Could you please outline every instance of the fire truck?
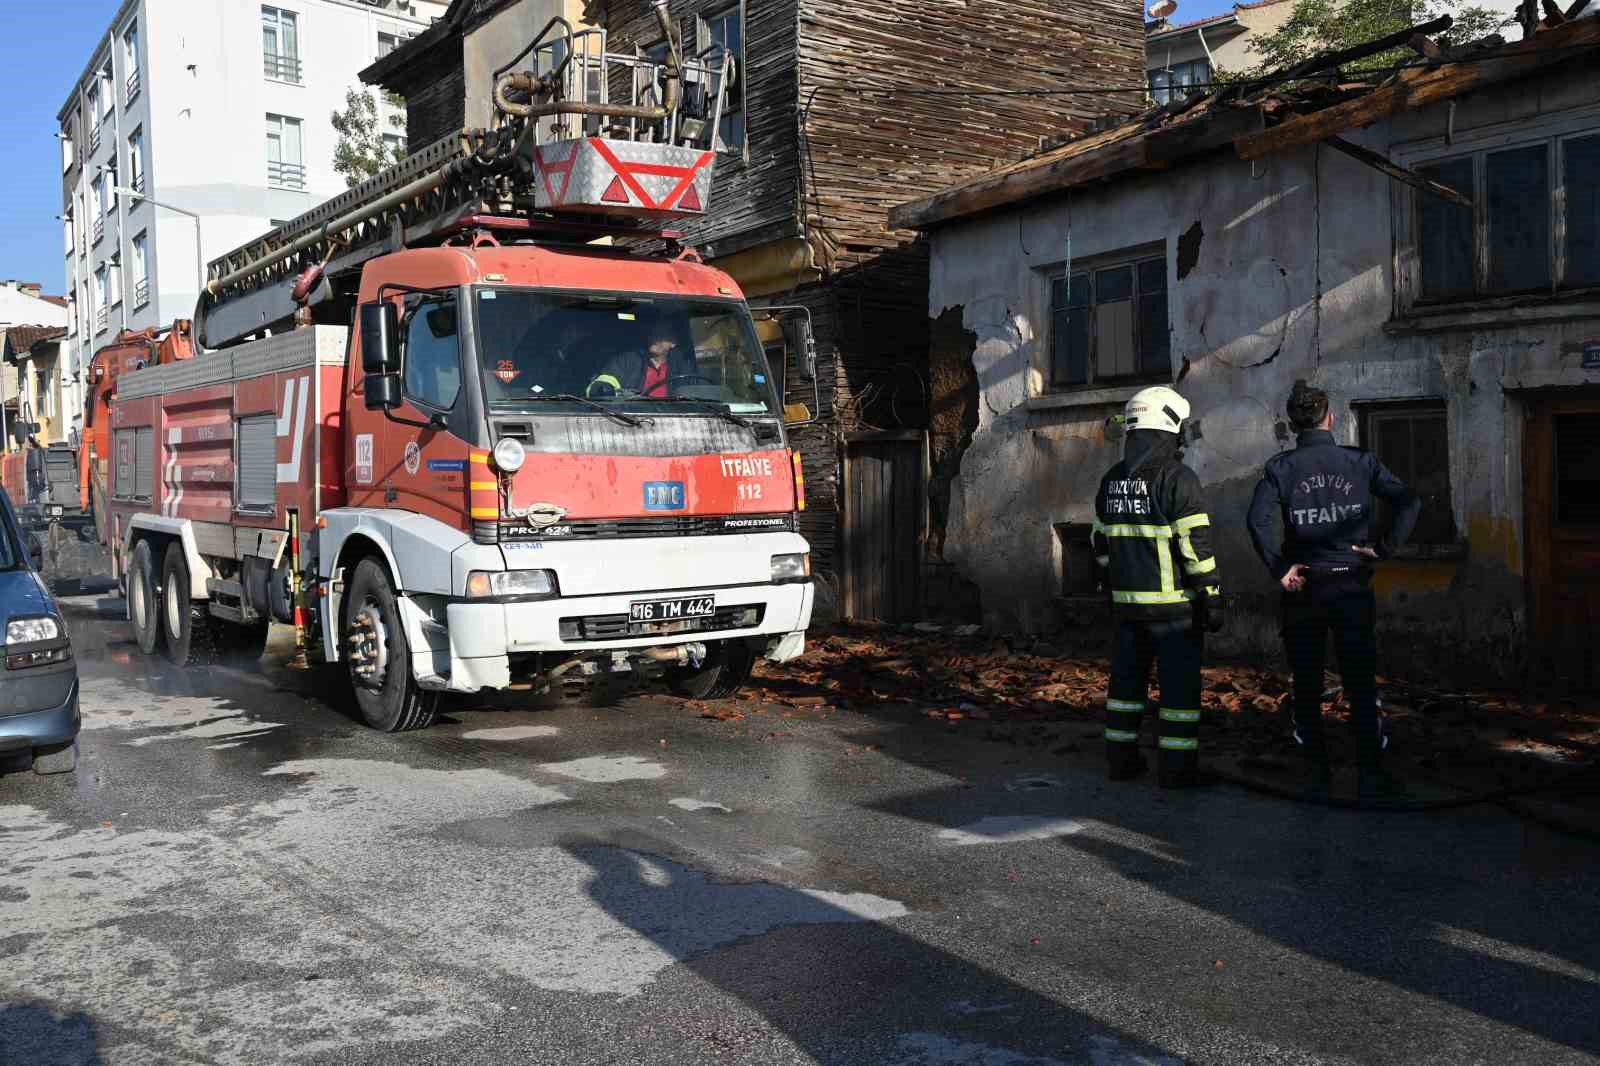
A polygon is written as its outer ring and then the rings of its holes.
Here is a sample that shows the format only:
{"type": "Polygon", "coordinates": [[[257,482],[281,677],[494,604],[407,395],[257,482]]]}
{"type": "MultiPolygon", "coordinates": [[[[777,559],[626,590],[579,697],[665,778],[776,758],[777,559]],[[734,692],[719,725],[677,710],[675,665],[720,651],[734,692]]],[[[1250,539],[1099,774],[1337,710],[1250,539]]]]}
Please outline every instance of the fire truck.
{"type": "MultiPolygon", "coordinates": [[[[746,681],[757,658],[785,661],[802,653],[813,600],[808,546],[796,528],[805,485],[754,315],[731,277],[707,266],[663,226],[706,212],[716,156],[714,140],[733,60],[718,48],[686,58],[663,0],[654,9],[670,47],[662,59],[608,52],[603,30],[577,31],[557,17],[495,79],[496,127],[465,131],[213,263],[195,318],[195,357],[119,374],[109,408],[108,539],[141,649],[187,666],[229,650],[260,654],[270,622],[294,623],[310,660],[336,667],[365,723],[391,732],[429,725],[441,693],[544,688],[598,673],[660,674],[688,696],[726,695],[746,681]]],[[[801,350],[812,349],[807,317],[782,309],[761,312],[801,350]]]]}

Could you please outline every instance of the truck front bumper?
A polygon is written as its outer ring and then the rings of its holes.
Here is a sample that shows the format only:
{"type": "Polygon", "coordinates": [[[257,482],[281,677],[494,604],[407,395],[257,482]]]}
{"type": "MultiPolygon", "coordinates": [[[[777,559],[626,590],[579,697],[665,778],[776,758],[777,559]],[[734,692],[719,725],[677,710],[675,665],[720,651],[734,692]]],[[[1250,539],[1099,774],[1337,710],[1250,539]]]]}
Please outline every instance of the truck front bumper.
{"type": "Polygon", "coordinates": [[[805,583],[680,590],[667,594],[633,594],[561,598],[531,602],[485,603],[454,601],[445,606],[446,623],[441,625],[409,600],[404,600],[416,674],[424,688],[469,692],[504,687],[511,682],[511,656],[542,653],[580,659],[688,643],[731,640],[765,641],[764,655],[778,662],[801,655],[814,601],[813,585],[805,583]],[[631,603],[643,599],[690,599],[714,596],[717,614],[673,632],[652,631],[629,623],[631,603]]]}

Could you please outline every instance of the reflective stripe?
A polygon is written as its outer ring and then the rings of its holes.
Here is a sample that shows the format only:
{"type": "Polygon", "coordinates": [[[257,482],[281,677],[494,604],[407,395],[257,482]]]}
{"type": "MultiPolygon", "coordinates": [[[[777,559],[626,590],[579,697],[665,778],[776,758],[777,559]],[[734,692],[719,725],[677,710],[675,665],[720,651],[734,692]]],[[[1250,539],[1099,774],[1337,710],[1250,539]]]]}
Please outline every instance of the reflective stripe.
{"type": "Polygon", "coordinates": [[[486,482],[474,481],[470,483],[470,489],[481,490],[497,490],[499,486],[497,482],[492,481],[486,482]]]}
{"type": "Polygon", "coordinates": [[[1159,715],[1161,720],[1175,722],[1199,722],[1202,713],[1198,710],[1178,710],[1166,708],[1160,708],[1159,715]]]}
{"type": "Polygon", "coordinates": [[[1124,742],[1137,742],[1139,735],[1137,732],[1118,730],[1107,728],[1105,731],[1105,739],[1109,741],[1124,742]]]}
{"type": "Polygon", "coordinates": [[[483,508],[475,507],[470,509],[472,518],[496,518],[500,517],[498,508],[483,508]]]}
{"type": "Polygon", "coordinates": [[[1095,558],[1098,565],[1104,567],[1109,567],[1110,559],[1109,555],[1097,555],[1095,558]]]}
{"type": "Polygon", "coordinates": [[[1111,525],[1101,527],[1099,531],[1107,537],[1129,537],[1147,539],[1159,539],[1170,538],[1173,534],[1172,527],[1168,526],[1142,525],[1111,525]]]}
{"type": "Polygon", "coordinates": [[[1209,585],[1205,587],[1205,591],[1208,597],[1220,597],[1220,586],[1214,585],[1209,585]]]}
{"type": "Polygon", "coordinates": [[[1179,533],[1183,533],[1198,527],[1211,525],[1208,514],[1198,514],[1179,519],[1172,523],[1172,528],[1179,533]]]}
{"type": "Polygon", "coordinates": [[[1109,710],[1130,711],[1143,712],[1145,705],[1143,701],[1132,701],[1112,699],[1108,698],[1106,701],[1106,706],[1109,710]]]}
{"type": "Polygon", "coordinates": [[[1160,570],[1161,588],[1163,592],[1170,593],[1176,591],[1177,586],[1174,577],[1174,569],[1169,540],[1159,540],[1155,542],[1160,570]]]}
{"type": "Polygon", "coordinates": [[[1198,741],[1193,739],[1162,737],[1159,740],[1159,747],[1168,750],[1193,751],[1198,749],[1198,741]]]}
{"type": "Polygon", "coordinates": [[[1186,572],[1191,575],[1199,575],[1214,572],[1217,568],[1215,557],[1211,557],[1202,561],[1196,562],[1185,562],[1185,568],[1186,572]]]}
{"type": "Polygon", "coordinates": [[[1120,591],[1114,590],[1112,594],[1113,603],[1158,605],[1186,603],[1193,599],[1193,592],[1185,590],[1153,592],[1139,591],[1120,591]]]}

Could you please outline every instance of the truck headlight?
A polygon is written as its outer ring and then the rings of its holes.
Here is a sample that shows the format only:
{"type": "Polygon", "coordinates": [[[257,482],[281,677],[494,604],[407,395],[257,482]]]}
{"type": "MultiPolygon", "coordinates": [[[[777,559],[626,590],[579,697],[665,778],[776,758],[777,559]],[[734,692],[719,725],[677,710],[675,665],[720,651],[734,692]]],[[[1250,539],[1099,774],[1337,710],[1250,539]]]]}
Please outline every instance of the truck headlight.
{"type": "Polygon", "coordinates": [[[516,439],[507,437],[502,439],[496,444],[492,454],[496,468],[506,473],[515,473],[523,466],[526,458],[526,451],[521,442],[516,439]]]}
{"type": "Polygon", "coordinates": [[[61,628],[56,619],[49,616],[11,619],[7,624],[5,641],[7,645],[28,644],[57,639],[61,636],[61,628]]]}
{"type": "Polygon", "coordinates": [[[473,599],[509,597],[552,598],[560,594],[555,572],[547,570],[521,570],[500,572],[469,572],[466,588],[466,596],[473,599]]]}
{"type": "Polygon", "coordinates": [[[797,553],[771,556],[771,579],[775,583],[803,582],[811,577],[811,567],[808,553],[797,553]]]}

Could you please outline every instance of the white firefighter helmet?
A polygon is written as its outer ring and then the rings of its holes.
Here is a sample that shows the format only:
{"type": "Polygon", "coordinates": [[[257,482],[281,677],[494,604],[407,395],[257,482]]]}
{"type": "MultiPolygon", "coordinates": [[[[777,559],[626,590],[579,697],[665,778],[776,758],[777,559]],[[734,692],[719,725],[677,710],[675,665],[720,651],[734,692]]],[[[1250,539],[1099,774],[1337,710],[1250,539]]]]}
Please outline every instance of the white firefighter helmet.
{"type": "Polygon", "coordinates": [[[1130,399],[1125,408],[1124,423],[1127,430],[1148,429],[1178,434],[1184,421],[1188,419],[1191,409],[1189,402],[1171,387],[1157,386],[1141,390],[1130,399]]]}

